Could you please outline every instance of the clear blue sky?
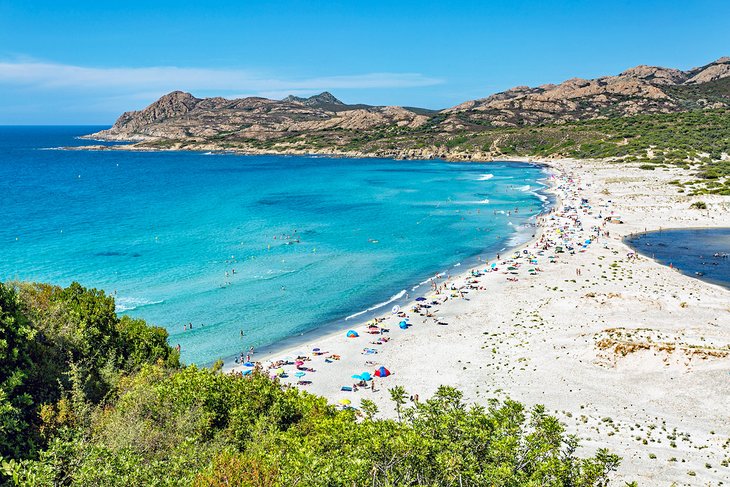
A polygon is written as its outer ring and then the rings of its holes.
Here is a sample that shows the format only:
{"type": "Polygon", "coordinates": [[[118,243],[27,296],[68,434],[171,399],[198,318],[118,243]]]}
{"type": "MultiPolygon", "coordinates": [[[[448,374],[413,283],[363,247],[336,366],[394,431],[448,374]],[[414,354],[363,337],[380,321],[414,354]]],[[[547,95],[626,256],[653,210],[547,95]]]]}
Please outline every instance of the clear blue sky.
{"type": "Polygon", "coordinates": [[[229,1],[72,1],[0,0],[0,124],[111,124],[123,110],[142,108],[166,92],[181,88],[198,96],[236,96],[259,95],[278,98],[290,93],[305,95],[327,90],[349,103],[392,104],[442,108],[518,85],[535,85],[578,77],[587,78],[616,73],[640,63],[688,69],[730,54],[730,1],[674,0],[654,1],[426,1],[281,1],[277,2],[229,1]]]}

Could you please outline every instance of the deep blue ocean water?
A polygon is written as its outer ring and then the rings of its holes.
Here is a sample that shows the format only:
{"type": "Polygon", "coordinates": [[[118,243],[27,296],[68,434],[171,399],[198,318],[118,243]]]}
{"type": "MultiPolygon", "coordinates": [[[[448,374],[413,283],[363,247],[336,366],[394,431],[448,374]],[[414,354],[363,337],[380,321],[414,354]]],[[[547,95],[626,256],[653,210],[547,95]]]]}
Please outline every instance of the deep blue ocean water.
{"type": "Polygon", "coordinates": [[[640,254],[653,258],[666,265],[671,265],[686,274],[719,285],[730,288],[730,228],[697,228],[695,229],[673,229],[637,234],[626,238],[626,242],[640,254]]]}
{"type": "Polygon", "coordinates": [[[345,317],[400,295],[439,271],[458,272],[458,267],[522,242],[532,236],[534,217],[547,206],[541,167],[517,163],[455,164],[438,161],[405,161],[316,157],[246,156],[177,152],[158,153],[48,150],[54,147],[89,144],[75,138],[101,127],[0,127],[0,278],[43,281],[63,285],[75,281],[116,294],[117,310],[168,328],[172,345],[180,343],[184,361],[205,364],[220,358],[230,358],[249,346],[263,346],[335,321],[346,327],[345,317]]]}

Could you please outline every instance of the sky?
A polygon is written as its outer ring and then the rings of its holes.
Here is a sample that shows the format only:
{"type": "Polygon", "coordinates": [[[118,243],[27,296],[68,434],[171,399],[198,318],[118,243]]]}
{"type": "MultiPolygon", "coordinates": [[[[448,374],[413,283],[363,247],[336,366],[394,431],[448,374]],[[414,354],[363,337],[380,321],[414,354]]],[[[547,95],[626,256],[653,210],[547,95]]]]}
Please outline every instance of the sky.
{"type": "Polygon", "coordinates": [[[688,69],[730,54],[730,1],[681,0],[648,1],[570,0],[538,1],[387,1],[369,0],[332,2],[295,0],[273,2],[211,0],[85,1],[0,0],[0,124],[111,124],[124,111],[144,108],[165,93],[179,89],[199,96],[282,98],[289,94],[307,96],[327,90],[345,102],[444,108],[520,85],[557,83],[573,77],[589,78],[618,73],[639,63],[688,69]]]}

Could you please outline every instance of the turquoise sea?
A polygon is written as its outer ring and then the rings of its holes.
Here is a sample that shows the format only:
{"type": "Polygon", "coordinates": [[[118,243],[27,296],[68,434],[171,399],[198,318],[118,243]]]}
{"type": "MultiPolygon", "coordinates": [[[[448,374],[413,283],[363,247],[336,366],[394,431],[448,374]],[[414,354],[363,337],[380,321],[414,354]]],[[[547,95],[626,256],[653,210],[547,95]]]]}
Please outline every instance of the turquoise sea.
{"type": "Polygon", "coordinates": [[[67,286],[72,280],[116,295],[117,310],[168,328],[171,344],[181,344],[183,360],[206,365],[220,357],[229,360],[248,346],[262,347],[327,324],[347,327],[356,318],[344,319],[376,305],[389,306],[425,290],[415,287],[438,272],[451,272],[531,238],[535,217],[548,206],[542,167],[518,163],[458,163],[315,157],[253,156],[176,152],[70,151],[53,148],[91,143],[75,138],[102,127],[0,127],[0,279],[39,280],[67,286]]]}

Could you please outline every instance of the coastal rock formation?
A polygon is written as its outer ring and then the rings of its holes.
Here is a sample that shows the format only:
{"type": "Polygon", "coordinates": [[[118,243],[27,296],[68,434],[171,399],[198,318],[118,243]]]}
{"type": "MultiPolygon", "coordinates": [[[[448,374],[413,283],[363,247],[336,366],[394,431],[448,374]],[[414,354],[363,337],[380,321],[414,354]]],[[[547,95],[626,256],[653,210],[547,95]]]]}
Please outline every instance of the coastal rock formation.
{"type": "Polygon", "coordinates": [[[628,69],[617,75],[591,79],[572,78],[559,84],[548,84],[535,87],[520,86],[480,99],[467,101],[448,109],[436,111],[408,107],[357,105],[346,104],[327,92],[306,98],[289,96],[281,100],[252,97],[230,100],[219,97],[202,99],[181,91],[170,92],[143,110],[123,113],[111,128],[88,136],[95,139],[139,142],[134,148],[152,149],[235,150],[260,153],[293,152],[311,152],[337,154],[366,154],[393,157],[411,157],[416,154],[426,158],[443,157],[466,161],[478,156],[485,159],[500,153],[496,142],[464,150],[451,143],[460,134],[484,134],[495,128],[508,128],[630,116],[639,114],[670,113],[730,107],[730,57],[723,57],[712,63],[686,71],[643,65],[628,69]]]}

